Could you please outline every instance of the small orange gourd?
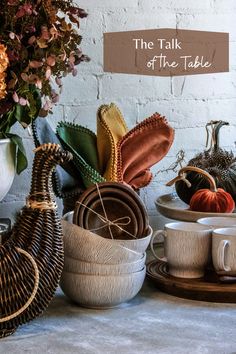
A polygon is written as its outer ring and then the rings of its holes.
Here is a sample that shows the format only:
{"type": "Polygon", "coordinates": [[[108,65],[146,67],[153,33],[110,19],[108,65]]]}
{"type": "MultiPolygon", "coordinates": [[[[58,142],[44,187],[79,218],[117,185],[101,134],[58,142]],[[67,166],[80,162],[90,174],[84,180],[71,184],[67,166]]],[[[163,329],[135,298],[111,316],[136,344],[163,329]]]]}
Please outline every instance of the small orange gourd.
{"type": "Polygon", "coordinates": [[[185,172],[189,171],[193,171],[198,173],[205,177],[209,181],[210,189],[201,189],[195,192],[191,199],[189,204],[190,206],[190,210],[195,211],[207,212],[226,213],[232,213],[235,208],[235,203],[231,195],[222,188],[217,189],[215,181],[213,177],[207,172],[199,168],[191,166],[186,166],[179,171],[178,177],[167,183],[168,187],[179,180],[183,180],[190,188],[191,186],[190,182],[186,178],[185,172]]]}

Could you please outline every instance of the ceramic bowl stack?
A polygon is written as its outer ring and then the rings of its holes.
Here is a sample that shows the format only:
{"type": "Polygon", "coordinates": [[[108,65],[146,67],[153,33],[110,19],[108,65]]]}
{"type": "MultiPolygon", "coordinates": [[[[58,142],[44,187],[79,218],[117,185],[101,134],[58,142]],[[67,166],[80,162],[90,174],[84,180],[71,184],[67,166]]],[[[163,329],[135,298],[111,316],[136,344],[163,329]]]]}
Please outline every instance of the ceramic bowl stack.
{"type": "Polygon", "coordinates": [[[152,234],[152,230],[149,225],[146,210],[138,195],[130,188],[116,183],[107,183],[100,184],[91,188],[82,195],[74,212],[69,213],[64,216],[62,222],[65,253],[65,263],[61,281],[61,288],[69,298],[83,306],[94,308],[106,308],[113,307],[130,300],[141,290],[146,274],[146,251],[152,234]],[[107,219],[113,223],[107,223],[107,219]]]}

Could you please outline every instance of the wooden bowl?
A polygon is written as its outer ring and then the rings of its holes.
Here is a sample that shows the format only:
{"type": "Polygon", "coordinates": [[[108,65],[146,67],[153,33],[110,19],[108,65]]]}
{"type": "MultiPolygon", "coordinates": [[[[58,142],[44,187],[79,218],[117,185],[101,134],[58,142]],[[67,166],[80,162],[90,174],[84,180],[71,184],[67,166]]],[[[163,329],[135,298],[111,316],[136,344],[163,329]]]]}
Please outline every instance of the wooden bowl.
{"type": "Polygon", "coordinates": [[[67,256],[65,256],[64,265],[64,271],[68,272],[84,274],[97,275],[117,275],[134,273],[140,271],[144,268],[146,259],[146,254],[143,254],[142,258],[134,262],[128,263],[123,263],[115,265],[105,264],[100,264],[88,262],[81,261],[67,256]]]}
{"type": "Polygon", "coordinates": [[[123,275],[92,275],[73,273],[63,271],[60,283],[60,285],[64,293],[73,301],[85,307],[92,308],[111,308],[128,301],[135,297],[142,287],[146,273],[146,266],[141,271],[134,273],[123,275]]]}
{"type": "MultiPolygon", "coordinates": [[[[122,217],[127,216],[131,218],[131,225],[134,224],[133,229],[134,230],[130,230],[130,225],[122,228],[128,231],[132,231],[132,235],[136,237],[143,235],[145,228],[147,227],[146,223],[147,219],[144,223],[144,218],[145,208],[143,204],[139,204],[138,202],[142,203],[139,198],[135,193],[135,199],[133,195],[134,192],[131,190],[132,195],[129,195],[126,190],[123,190],[119,188],[101,186],[100,189],[101,196],[103,201],[105,200],[105,210],[108,211],[108,219],[115,220],[120,216],[122,217]],[[121,202],[123,205],[121,208],[121,202]]],[[[105,215],[101,208],[102,206],[96,189],[91,193],[88,196],[83,202],[86,207],[79,208],[79,213],[76,209],[75,212],[78,216],[76,223],[74,217],[74,222],[80,226],[89,229],[94,228],[94,224],[100,223],[99,217],[98,219],[95,214],[88,209],[88,207],[93,210],[95,205],[98,210],[94,210],[102,215],[105,215]]],[[[122,234],[118,228],[112,226],[113,230],[113,238],[123,238],[128,239],[131,237],[127,234],[122,234]]],[[[95,232],[103,237],[107,237],[107,229],[103,230],[98,230],[95,232]]],[[[117,183],[114,185],[117,186],[117,183]]]]}
{"type": "Polygon", "coordinates": [[[110,197],[103,197],[103,204],[107,213],[108,219],[113,221],[119,219],[124,222],[129,222],[129,225],[120,225],[121,228],[126,230],[126,233],[118,227],[114,225],[110,226],[111,233],[109,231],[108,227],[104,225],[104,222],[94,213],[98,213],[100,215],[104,215],[103,208],[101,203],[98,199],[91,203],[90,208],[93,209],[86,212],[87,217],[85,219],[83,227],[94,232],[96,234],[106,238],[111,238],[112,233],[112,236],[116,239],[121,239],[125,237],[133,237],[128,234],[134,235],[132,236],[137,237],[139,232],[138,223],[137,219],[135,214],[128,204],[116,198],[110,197]],[[125,214],[126,218],[122,220],[125,214]]]}
{"type": "Polygon", "coordinates": [[[141,258],[144,252],[139,252],[131,250],[119,244],[114,242],[114,240],[106,239],[80,227],[69,222],[65,220],[61,220],[62,225],[64,245],[64,249],[65,255],[71,257],[75,259],[80,260],[87,262],[102,264],[115,264],[135,262],[141,258]]]}
{"type": "Polygon", "coordinates": [[[216,217],[223,217],[234,218],[236,221],[236,210],[232,213],[215,213],[205,212],[191,211],[188,205],[183,202],[177,195],[176,193],[169,193],[171,194],[166,194],[159,197],[157,199],[155,202],[156,208],[159,213],[167,218],[171,219],[176,220],[191,222],[196,222],[199,218],[216,217]]]}
{"type": "MultiPolygon", "coordinates": [[[[105,207],[108,219],[112,221],[118,219],[118,218],[127,216],[131,218],[131,224],[122,227],[129,232],[133,223],[134,225],[131,229],[132,235],[138,238],[143,236],[145,233],[149,224],[147,212],[144,204],[138,195],[129,187],[120,183],[112,182],[99,183],[99,188],[100,196],[97,190],[97,186],[92,186],[81,195],[76,206],[73,221],[76,224],[80,226],[91,230],[98,229],[94,232],[104,237],[108,235],[107,231],[108,227],[100,228],[98,227],[102,225],[100,219],[93,213],[95,211],[104,216],[100,199],[100,197],[105,200],[106,206],[105,207]],[[123,207],[121,207],[120,203],[123,203],[123,207]],[[136,230],[136,223],[138,227],[136,230]],[[79,204],[83,202],[83,205],[79,204]],[[134,217],[136,220],[134,223],[134,217]]],[[[119,239],[129,239],[133,236],[129,236],[126,232],[121,234],[119,228],[112,226],[113,230],[113,237],[119,239]]]]}

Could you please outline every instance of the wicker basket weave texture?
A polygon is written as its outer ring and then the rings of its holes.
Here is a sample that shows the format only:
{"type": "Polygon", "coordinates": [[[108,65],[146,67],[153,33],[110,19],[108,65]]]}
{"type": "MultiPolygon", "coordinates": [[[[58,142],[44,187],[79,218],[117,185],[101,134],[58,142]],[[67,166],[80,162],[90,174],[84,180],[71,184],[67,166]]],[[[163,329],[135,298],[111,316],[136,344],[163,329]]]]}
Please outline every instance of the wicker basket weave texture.
{"type": "Polygon", "coordinates": [[[58,285],[63,267],[64,257],[61,224],[56,209],[56,205],[52,198],[52,194],[51,175],[56,165],[71,158],[70,154],[60,149],[58,145],[54,144],[45,144],[37,149],[33,165],[31,189],[26,205],[12,230],[8,240],[2,245],[0,245],[0,338],[4,337],[13,333],[19,325],[23,324],[33,319],[41,314],[46,308],[50,302],[58,285]]]}

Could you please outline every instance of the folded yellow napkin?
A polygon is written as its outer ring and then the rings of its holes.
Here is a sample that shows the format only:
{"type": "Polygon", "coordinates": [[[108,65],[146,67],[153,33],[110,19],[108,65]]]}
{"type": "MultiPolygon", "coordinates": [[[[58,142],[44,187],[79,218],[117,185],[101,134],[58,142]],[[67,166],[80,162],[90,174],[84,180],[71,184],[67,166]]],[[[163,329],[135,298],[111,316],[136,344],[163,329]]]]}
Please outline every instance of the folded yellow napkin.
{"type": "Polygon", "coordinates": [[[117,154],[118,156],[117,147],[118,143],[122,138],[128,131],[126,124],[122,115],[120,111],[117,106],[113,102],[109,105],[103,105],[98,109],[97,118],[97,144],[99,163],[99,168],[100,172],[107,181],[118,181],[117,172],[117,154]]]}

